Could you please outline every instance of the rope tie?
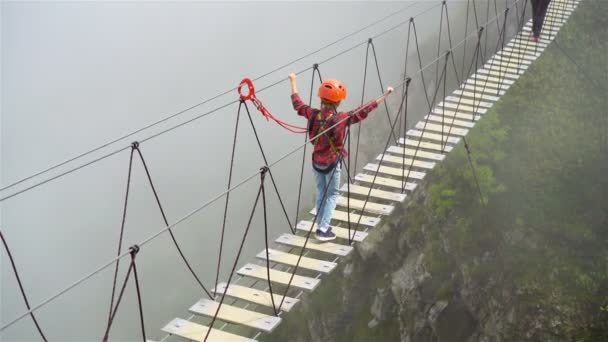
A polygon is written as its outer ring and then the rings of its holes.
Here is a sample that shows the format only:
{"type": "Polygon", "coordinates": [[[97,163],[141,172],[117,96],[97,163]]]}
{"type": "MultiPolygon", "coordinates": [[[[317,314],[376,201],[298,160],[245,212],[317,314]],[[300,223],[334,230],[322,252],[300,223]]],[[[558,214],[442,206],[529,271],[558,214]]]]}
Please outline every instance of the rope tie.
{"type": "Polygon", "coordinates": [[[255,90],[253,83],[249,78],[244,78],[241,82],[238,87],[238,92],[240,96],[241,101],[246,101],[248,100],[252,102],[257,110],[265,117],[267,121],[273,120],[280,126],[286,129],[291,132],[300,134],[305,133],[309,130],[305,127],[298,126],[296,125],[290,124],[275,117],[264,105],[260,100],[256,97],[255,90]],[[243,94],[242,90],[243,86],[247,86],[248,90],[248,94],[243,94]]]}

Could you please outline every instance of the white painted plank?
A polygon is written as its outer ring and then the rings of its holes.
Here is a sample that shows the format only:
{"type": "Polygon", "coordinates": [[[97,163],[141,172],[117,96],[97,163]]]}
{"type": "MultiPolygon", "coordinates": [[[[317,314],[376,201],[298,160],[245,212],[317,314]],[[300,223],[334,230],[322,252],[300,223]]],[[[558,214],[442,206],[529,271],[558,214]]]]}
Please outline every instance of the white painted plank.
{"type": "MultiPolygon", "coordinates": [[[[399,144],[413,147],[444,152],[450,152],[453,148],[452,146],[433,143],[418,140],[409,138],[403,139],[405,138],[399,138],[398,142],[399,144]]],[[[426,159],[440,160],[442,159],[434,159],[435,157],[434,155],[433,158],[428,158],[426,159]]],[[[446,111],[446,116],[450,115],[449,114],[447,109],[446,111]]],[[[407,151],[405,155],[408,155],[407,151]]],[[[398,156],[401,157],[403,156],[398,156]]]]}
{"type": "Polygon", "coordinates": [[[365,196],[369,193],[370,197],[372,197],[399,202],[403,202],[406,196],[405,194],[391,192],[378,189],[370,189],[370,188],[354,184],[343,184],[340,190],[344,192],[350,190],[351,194],[355,194],[365,196]]]}
{"type": "MultiPolygon", "coordinates": [[[[434,124],[432,123],[419,122],[416,124],[416,128],[422,130],[429,130],[442,133],[446,138],[449,131],[452,135],[466,136],[468,133],[468,129],[451,127],[450,126],[434,124]]],[[[442,142],[448,142],[445,137],[442,142]]]]}
{"type": "Polygon", "coordinates": [[[481,92],[485,94],[497,95],[502,96],[505,94],[505,91],[503,90],[489,89],[491,88],[484,87],[478,84],[477,85],[471,84],[465,82],[465,84],[461,86],[461,88],[467,90],[472,91],[476,93],[480,93],[481,92]]]}
{"type": "MultiPolygon", "coordinates": [[[[302,256],[299,263],[299,267],[323,273],[329,273],[337,267],[337,263],[328,261],[311,258],[302,256]]],[[[297,255],[273,249],[268,249],[268,256],[270,261],[295,267],[298,262],[299,255],[297,255]]],[[[256,257],[263,260],[266,260],[266,249],[257,254],[256,257]]]]}
{"type": "Polygon", "coordinates": [[[466,121],[454,119],[450,117],[444,117],[437,115],[428,115],[424,118],[426,121],[427,117],[429,121],[431,121],[444,124],[446,125],[450,125],[459,126],[467,128],[472,128],[475,126],[475,122],[470,121],[466,121]]]}
{"type": "MultiPolygon", "coordinates": [[[[217,288],[212,291],[221,296],[226,290],[226,296],[239,299],[248,302],[268,307],[272,307],[272,301],[270,293],[264,291],[258,290],[243,286],[232,284],[227,288],[226,287],[227,283],[221,282],[223,283],[218,284],[217,288]]],[[[283,311],[288,312],[299,302],[299,299],[289,297],[285,297],[284,300],[282,295],[274,294],[274,292],[272,298],[274,298],[275,305],[279,305],[282,299],[283,301],[281,308],[283,311]]]]}
{"type": "Polygon", "coordinates": [[[480,74],[482,74],[490,76],[494,76],[499,77],[503,82],[505,81],[512,80],[516,80],[521,76],[514,74],[510,73],[506,70],[501,70],[495,69],[491,67],[486,67],[486,69],[482,69],[477,72],[480,74]]]}
{"type": "MultiPolygon", "coordinates": [[[[360,231],[354,231],[354,225],[351,224],[351,230],[350,235],[352,240],[359,242],[363,241],[368,235],[368,233],[360,231]]],[[[333,233],[339,238],[348,240],[349,232],[347,228],[339,227],[335,226],[331,226],[333,233]]],[[[302,221],[297,224],[297,229],[308,232],[313,221],[302,221]]],[[[318,226],[315,222],[312,235],[316,230],[318,226]]]]}
{"type": "MultiPolygon", "coordinates": [[[[351,224],[354,223],[360,222],[360,224],[373,227],[377,225],[380,221],[380,218],[362,215],[360,221],[359,220],[360,214],[349,213],[342,211],[338,210],[334,210],[332,215],[332,219],[344,222],[349,222],[349,217],[351,224]]],[[[309,212],[313,215],[316,215],[316,208],[314,208],[309,212]]]]}
{"type": "Polygon", "coordinates": [[[390,146],[387,150],[387,152],[392,153],[399,155],[414,156],[417,158],[422,158],[439,161],[443,160],[445,157],[445,155],[429,152],[423,150],[417,149],[419,150],[409,148],[405,148],[398,146],[390,146]]]}
{"type": "MultiPolygon", "coordinates": [[[[203,342],[209,327],[207,326],[187,321],[188,320],[177,318],[169,322],[165,327],[161,328],[163,332],[181,337],[193,341],[203,342]]],[[[212,329],[206,342],[254,342],[255,340],[234,334],[229,333],[216,329],[212,329]]]]}
{"type": "MultiPolygon", "coordinates": [[[[374,176],[365,174],[357,174],[354,178],[358,181],[369,183],[375,182],[374,184],[398,189],[402,189],[403,181],[381,177],[382,176],[376,176],[374,181],[374,176]]],[[[408,181],[405,185],[405,190],[412,191],[416,188],[417,184],[408,181]]]]}
{"type": "Polygon", "coordinates": [[[275,240],[277,243],[294,247],[298,247],[303,248],[306,242],[306,249],[308,249],[326,253],[341,256],[345,256],[352,252],[354,248],[351,246],[339,244],[331,242],[320,242],[314,239],[313,235],[309,238],[307,243],[305,237],[303,237],[291,234],[283,234],[275,240]]]}
{"type": "Polygon", "coordinates": [[[424,179],[426,174],[422,172],[412,171],[406,169],[404,173],[402,169],[385,166],[380,166],[377,164],[369,163],[364,166],[365,170],[387,174],[400,177],[403,175],[407,176],[411,179],[415,179],[420,180],[424,179]]]}
{"type": "Polygon", "coordinates": [[[453,96],[448,96],[444,99],[447,101],[450,101],[454,103],[458,103],[459,102],[463,104],[472,105],[477,107],[479,106],[483,107],[488,108],[492,107],[493,104],[488,102],[482,101],[478,99],[474,101],[470,99],[465,98],[461,98],[453,96]]]}
{"type": "MultiPolygon", "coordinates": [[[[499,54],[492,57],[492,60],[497,61],[499,64],[500,62],[507,63],[517,65],[519,65],[523,67],[528,67],[534,62],[527,59],[519,58],[504,56],[500,54],[499,54]]],[[[522,69],[523,71],[528,70],[526,69],[522,69]]]]}
{"type": "Polygon", "coordinates": [[[220,320],[249,327],[267,332],[271,332],[282,322],[280,317],[266,315],[253,311],[247,310],[223,303],[220,308],[219,302],[203,298],[193,305],[189,310],[195,314],[210,317],[214,317],[219,307],[219,311],[216,317],[220,320]]]}
{"type": "MultiPolygon", "coordinates": [[[[499,100],[501,98],[498,96],[485,94],[485,93],[466,91],[460,90],[462,89],[457,89],[452,93],[458,96],[461,96],[471,98],[476,100],[481,99],[495,102],[499,100]]],[[[468,120],[472,120],[472,116],[469,115],[468,120]]]]}
{"type": "Polygon", "coordinates": [[[476,86],[479,89],[484,89],[494,91],[501,90],[505,91],[509,89],[510,86],[506,84],[501,84],[499,89],[499,85],[489,81],[472,78],[473,79],[466,79],[465,83],[474,87],[476,86]]]}
{"type": "MultiPolygon", "coordinates": [[[[406,135],[414,137],[419,138],[438,141],[444,143],[446,142],[446,136],[426,131],[422,131],[414,129],[411,129],[406,132],[406,135]]],[[[456,144],[460,141],[460,137],[447,136],[447,142],[451,144],[456,144]]],[[[421,156],[420,153],[416,156],[421,156]]]]}
{"type": "MultiPolygon", "coordinates": [[[[257,279],[268,281],[267,271],[266,267],[248,263],[236,272],[239,274],[257,279]]],[[[320,279],[316,279],[308,277],[297,275],[293,275],[293,279],[291,286],[309,291],[313,291],[320,283],[320,279]]],[[[284,272],[270,269],[270,281],[276,283],[287,285],[293,273],[284,272]]]]}
{"type": "Polygon", "coordinates": [[[492,82],[502,87],[503,84],[510,85],[514,84],[514,81],[512,80],[500,78],[484,75],[477,74],[473,74],[472,77],[483,80],[487,80],[488,82],[492,82]]]}
{"type": "Polygon", "coordinates": [[[447,101],[443,101],[438,103],[438,107],[443,107],[452,109],[457,110],[467,111],[469,112],[483,114],[487,111],[485,108],[468,106],[469,105],[455,103],[447,101]]]}
{"type": "Polygon", "coordinates": [[[365,206],[365,212],[383,215],[390,215],[394,209],[394,206],[377,203],[368,200],[366,204],[365,201],[356,199],[351,197],[349,204],[348,197],[342,196],[337,197],[337,205],[346,208],[362,211],[365,206]]]}
{"type": "Polygon", "coordinates": [[[431,162],[409,159],[411,158],[404,158],[401,156],[397,156],[386,154],[381,154],[376,157],[377,162],[378,161],[393,163],[410,167],[412,166],[420,168],[429,169],[429,170],[434,168],[436,164],[435,162],[431,162]]]}

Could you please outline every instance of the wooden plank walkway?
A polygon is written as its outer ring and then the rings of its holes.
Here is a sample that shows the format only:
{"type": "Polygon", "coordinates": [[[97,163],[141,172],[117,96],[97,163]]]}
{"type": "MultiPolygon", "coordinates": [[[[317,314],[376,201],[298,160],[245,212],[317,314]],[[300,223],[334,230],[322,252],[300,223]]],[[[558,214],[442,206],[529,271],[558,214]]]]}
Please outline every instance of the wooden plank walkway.
{"type": "MultiPolygon", "coordinates": [[[[347,243],[349,236],[355,242],[363,242],[368,235],[367,231],[380,223],[383,216],[391,215],[395,210],[395,205],[405,200],[408,194],[416,189],[418,184],[469,132],[485,114],[494,105],[551,43],[581,0],[552,0],[539,43],[530,42],[531,20],[524,26],[521,32],[477,70],[455,90],[440,102],[397,142],[375,158],[374,162],[364,165],[363,172],[354,176],[354,183],[342,185],[332,220],[332,228],[338,239],[331,242],[318,242],[311,236],[305,247],[305,235],[309,233],[314,234],[313,218],[300,221],[295,226],[297,234],[283,234],[275,240],[276,248],[268,249],[268,258],[272,265],[270,271],[270,281],[284,288],[292,276],[291,271],[298,261],[301,249],[305,248],[305,252],[300,261],[297,274],[292,277],[292,292],[300,291],[295,297],[285,297],[279,315],[290,311],[298,302],[302,291],[312,291],[319,286],[323,275],[330,273],[336,268],[338,259],[351,253],[354,248],[347,243]],[[359,219],[361,225],[358,231],[353,230],[359,219]]],[[[268,313],[270,307],[281,302],[283,292],[270,294],[267,288],[261,289],[255,288],[256,284],[266,286],[268,279],[265,264],[267,256],[265,248],[256,255],[259,264],[247,263],[236,272],[241,276],[254,282],[251,286],[221,283],[213,290],[218,300],[201,299],[190,308],[192,315],[189,320],[176,318],[161,329],[168,334],[192,341],[203,341],[209,327],[191,320],[213,317],[219,305],[219,299],[223,293],[232,301],[225,300],[207,341],[254,341],[262,333],[269,333],[280,324],[281,318],[268,313]],[[243,335],[248,328],[253,338],[223,331],[228,325],[239,327],[243,335]]],[[[314,215],[317,210],[313,209],[309,212],[314,215]]]]}

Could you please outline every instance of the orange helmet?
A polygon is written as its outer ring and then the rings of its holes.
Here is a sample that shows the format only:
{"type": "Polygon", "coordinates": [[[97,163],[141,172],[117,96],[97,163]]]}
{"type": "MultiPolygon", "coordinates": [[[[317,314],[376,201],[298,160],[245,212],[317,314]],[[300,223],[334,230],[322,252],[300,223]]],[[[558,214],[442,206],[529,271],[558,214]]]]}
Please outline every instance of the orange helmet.
{"type": "Polygon", "coordinates": [[[346,98],[347,91],[345,86],[341,81],[330,79],[325,81],[321,84],[319,88],[318,95],[321,99],[328,102],[336,103],[346,98]]]}

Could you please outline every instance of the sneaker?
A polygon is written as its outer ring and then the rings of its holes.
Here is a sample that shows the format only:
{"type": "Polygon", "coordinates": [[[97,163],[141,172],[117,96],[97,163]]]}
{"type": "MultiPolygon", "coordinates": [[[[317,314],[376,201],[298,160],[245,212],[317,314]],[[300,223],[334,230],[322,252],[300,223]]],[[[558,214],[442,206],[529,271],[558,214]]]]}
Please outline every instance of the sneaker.
{"type": "Polygon", "coordinates": [[[331,231],[331,228],[326,231],[327,232],[322,232],[321,230],[317,229],[315,234],[315,238],[320,241],[330,241],[336,239],[336,235],[331,231]]]}

